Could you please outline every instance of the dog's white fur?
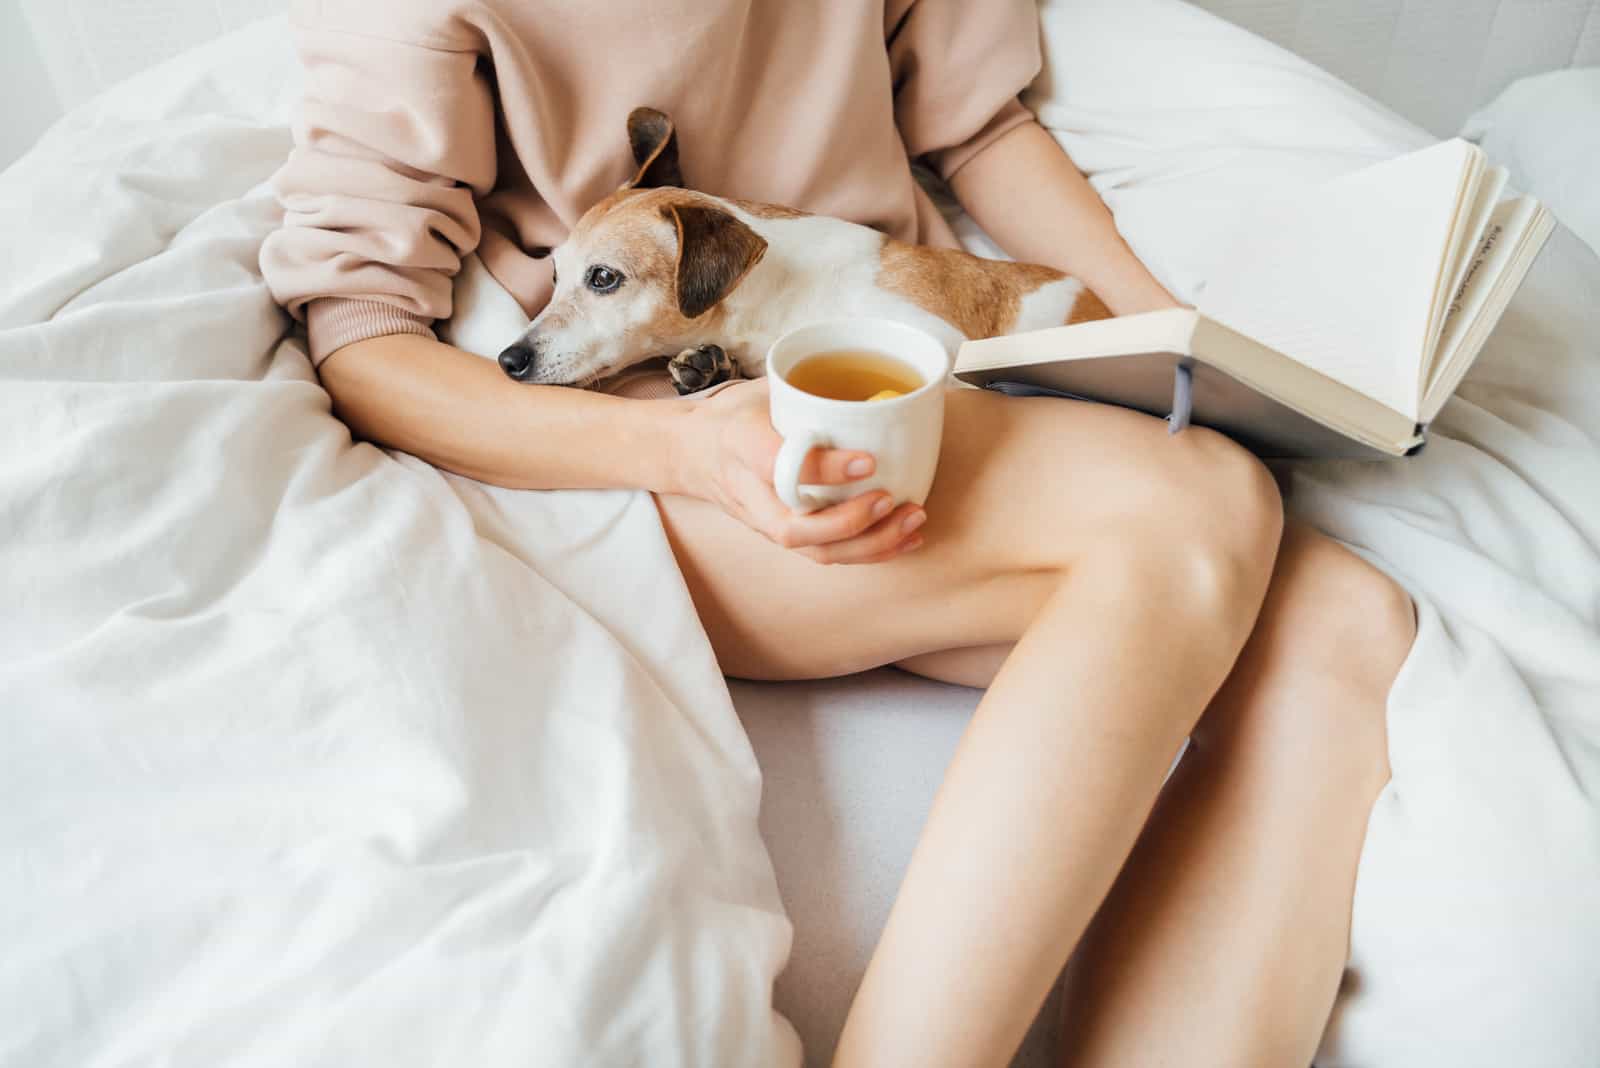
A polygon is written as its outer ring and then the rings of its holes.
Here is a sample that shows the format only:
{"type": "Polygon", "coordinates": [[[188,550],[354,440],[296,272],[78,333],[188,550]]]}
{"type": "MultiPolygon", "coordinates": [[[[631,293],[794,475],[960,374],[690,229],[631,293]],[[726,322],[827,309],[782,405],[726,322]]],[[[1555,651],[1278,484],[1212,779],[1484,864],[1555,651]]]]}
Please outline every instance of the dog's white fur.
{"type": "Polygon", "coordinates": [[[1079,281],[1041,268],[1017,270],[1017,266],[893,242],[875,230],[838,219],[731,201],[676,187],[640,188],[666,151],[670,175],[676,175],[676,150],[666,116],[640,109],[658,132],[654,141],[633,138],[641,169],[633,182],[586,213],[567,242],[554,251],[557,285],[548,306],[531,322],[519,343],[534,357],[524,382],[587,385],[646,359],[708,344],[720,345],[746,378],[762,375],[766,352],[781,335],[805,323],[840,317],[883,317],[919,327],[940,340],[953,353],[966,338],[954,314],[936,314],[956,298],[950,290],[979,270],[998,305],[1016,309],[989,333],[1014,333],[1064,324],[1093,300],[1079,281]],[[685,308],[682,293],[685,266],[728,277],[709,309],[685,308]],[[624,281],[613,293],[594,292],[587,274],[599,266],[619,273],[624,281]],[[686,215],[716,228],[709,235],[683,221],[686,215]]]}
{"type": "MultiPolygon", "coordinates": [[[[881,255],[885,240],[878,231],[830,217],[759,218],[726,201],[717,202],[769,243],[765,257],[724,301],[724,338],[705,338],[723,345],[747,377],[760,376],[766,352],[782,334],[810,322],[839,317],[882,317],[919,327],[940,340],[953,353],[966,338],[955,325],[882,285],[884,270],[881,255]]],[[[1065,278],[1045,284],[1022,297],[1020,313],[1004,332],[1011,334],[1065,323],[1084,288],[1076,280],[1065,278]]]]}
{"type": "Polygon", "coordinates": [[[453,311],[451,317],[438,323],[435,328],[440,340],[464,351],[492,360],[504,349],[523,335],[529,325],[528,316],[516,298],[490,273],[476,253],[466,255],[453,282],[453,311]]]}

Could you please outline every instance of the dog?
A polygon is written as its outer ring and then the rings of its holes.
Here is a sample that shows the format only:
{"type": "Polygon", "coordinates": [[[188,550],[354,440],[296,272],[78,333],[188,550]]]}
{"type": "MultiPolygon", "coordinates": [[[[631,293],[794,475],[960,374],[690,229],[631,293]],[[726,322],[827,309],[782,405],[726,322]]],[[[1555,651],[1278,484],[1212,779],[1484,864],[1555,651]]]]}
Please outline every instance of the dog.
{"type": "Polygon", "coordinates": [[[690,394],[735,377],[761,377],[767,351],[778,337],[807,322],[840,317],[881,317],[923,328],[954,353],[963,341],[1110,317],[1107,307],[1079,281],[1046,266],[983,259],[960,251],[907,244],[862,225],[782,207],[711,196],[684,188],[673,123],[662,111],[640,107],[629,116],[627,131],[637,171],[623,187],[584,213],[567,241],[552,252],[556,285],[549,304],[498,358],[510,378],[532,384],[587,386],[640,362],[674,352],[667,367],[679,394],[690,394]]]}

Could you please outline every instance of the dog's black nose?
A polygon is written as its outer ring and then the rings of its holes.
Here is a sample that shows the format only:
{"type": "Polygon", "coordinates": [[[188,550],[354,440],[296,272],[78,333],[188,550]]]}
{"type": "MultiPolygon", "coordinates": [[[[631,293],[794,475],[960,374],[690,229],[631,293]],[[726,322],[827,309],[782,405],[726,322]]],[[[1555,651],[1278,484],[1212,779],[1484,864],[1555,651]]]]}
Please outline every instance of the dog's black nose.
{"type": "Polygon", "coordinates": [[[499,365],[508,376],[519,381],[525,380],[532,371],[535,361],[535,350],[523,339],[505,349],[498,357],[499,365]]]}

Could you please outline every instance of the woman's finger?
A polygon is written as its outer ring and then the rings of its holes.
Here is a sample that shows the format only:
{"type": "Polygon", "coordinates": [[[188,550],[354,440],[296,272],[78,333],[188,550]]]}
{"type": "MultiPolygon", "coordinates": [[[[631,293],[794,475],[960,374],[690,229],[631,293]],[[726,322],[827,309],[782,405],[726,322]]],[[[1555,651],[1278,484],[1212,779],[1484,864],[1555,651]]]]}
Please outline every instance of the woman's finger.
{"type": "Polygon", "coordinates": [[[871,476],[876,470],[875,460],[871,454],[861,451],[819,448],[811,450],[802,466],[800,478],[802,482],[815,485],[841,485],[871,476]]]}
{"type": "MultiPolygon", "coordinates": [[[[818,562],[830,565],[845,566],[857,566],[886,563],[921,548],[923,538],[919,535],[910,539],[901,545],[884,553],[860,559],[838,560],[823,560],[818,562]]],[[[808,554],[814,550],[806,550],[808,554]]]]}
{"type": "Polygon", "coordinates": [[[888,517],[893,508],[892,497],[880,491],[861,495],[841,503],[808,514],[792,513],[773,495],[770,503],[779,511],[775,521],[768,529],[769,536],[781,546],[797,549],[819,546],[854,538],[888,517]]]}
{"type": "MultiPolygon", "coordinates": [[[[742,423],[733,453],[740,456],[747,467],[770,483],[784,440],[772,426],[764,404],[750,403],[740,409],[742,423]]],[[[801,482],[814,485],[842,485],[871,476],[876,470],[875,458],[866,451],[820,447],[811,449],[802,463],[799,478],[801,482]]]]}
{"type": "Polygon", "coordinates": [[[921,547],[923,535],[919,532],[925,520],[925,513],[915,505],[905,504],[896,509],[888,516],[863,533],[848,539],[808,548],[804,552],[810,558],[824,564],[865,564],[885,561],[921,547]]]}
{"type": "Polygon", "coordinates": [[[884,563],[920,549],[924,542],[923,535],[915,535],[890,550],[876,555],[858,559],[835,559],[823,549],[812,549],[802,550],[803,554],[822,564],[844,566],[857,566],[884,563]],[[823,554],[823,558],[819,559],[817,554],[823,554]]]}

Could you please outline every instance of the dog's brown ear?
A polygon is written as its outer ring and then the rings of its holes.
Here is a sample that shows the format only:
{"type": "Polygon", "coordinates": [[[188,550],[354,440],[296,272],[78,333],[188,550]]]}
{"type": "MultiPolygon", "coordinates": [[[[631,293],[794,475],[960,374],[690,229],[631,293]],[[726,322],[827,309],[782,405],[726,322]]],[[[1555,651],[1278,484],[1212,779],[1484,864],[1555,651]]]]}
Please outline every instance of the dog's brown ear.
{"type": "Polygon", "coordinates": [[[694,204],[674,204],[663,208],[662,213],[676,225],[679,239],[676,279],[677,299],[681,314],[688,319],[698,318],[726,297],[762,259],[768,247],[767,242],[751,228],[729,213],[713,206],[694,204]]]}
{"type": "Polygon", "coordinates": [[[637,171],[624,188],[682,187],[684,183],[679,165],[677,144],[674,125],[666,114],[653,108],[639,107],[631,113],[628,120],[628,131],[630,143],[637,171]]]}

